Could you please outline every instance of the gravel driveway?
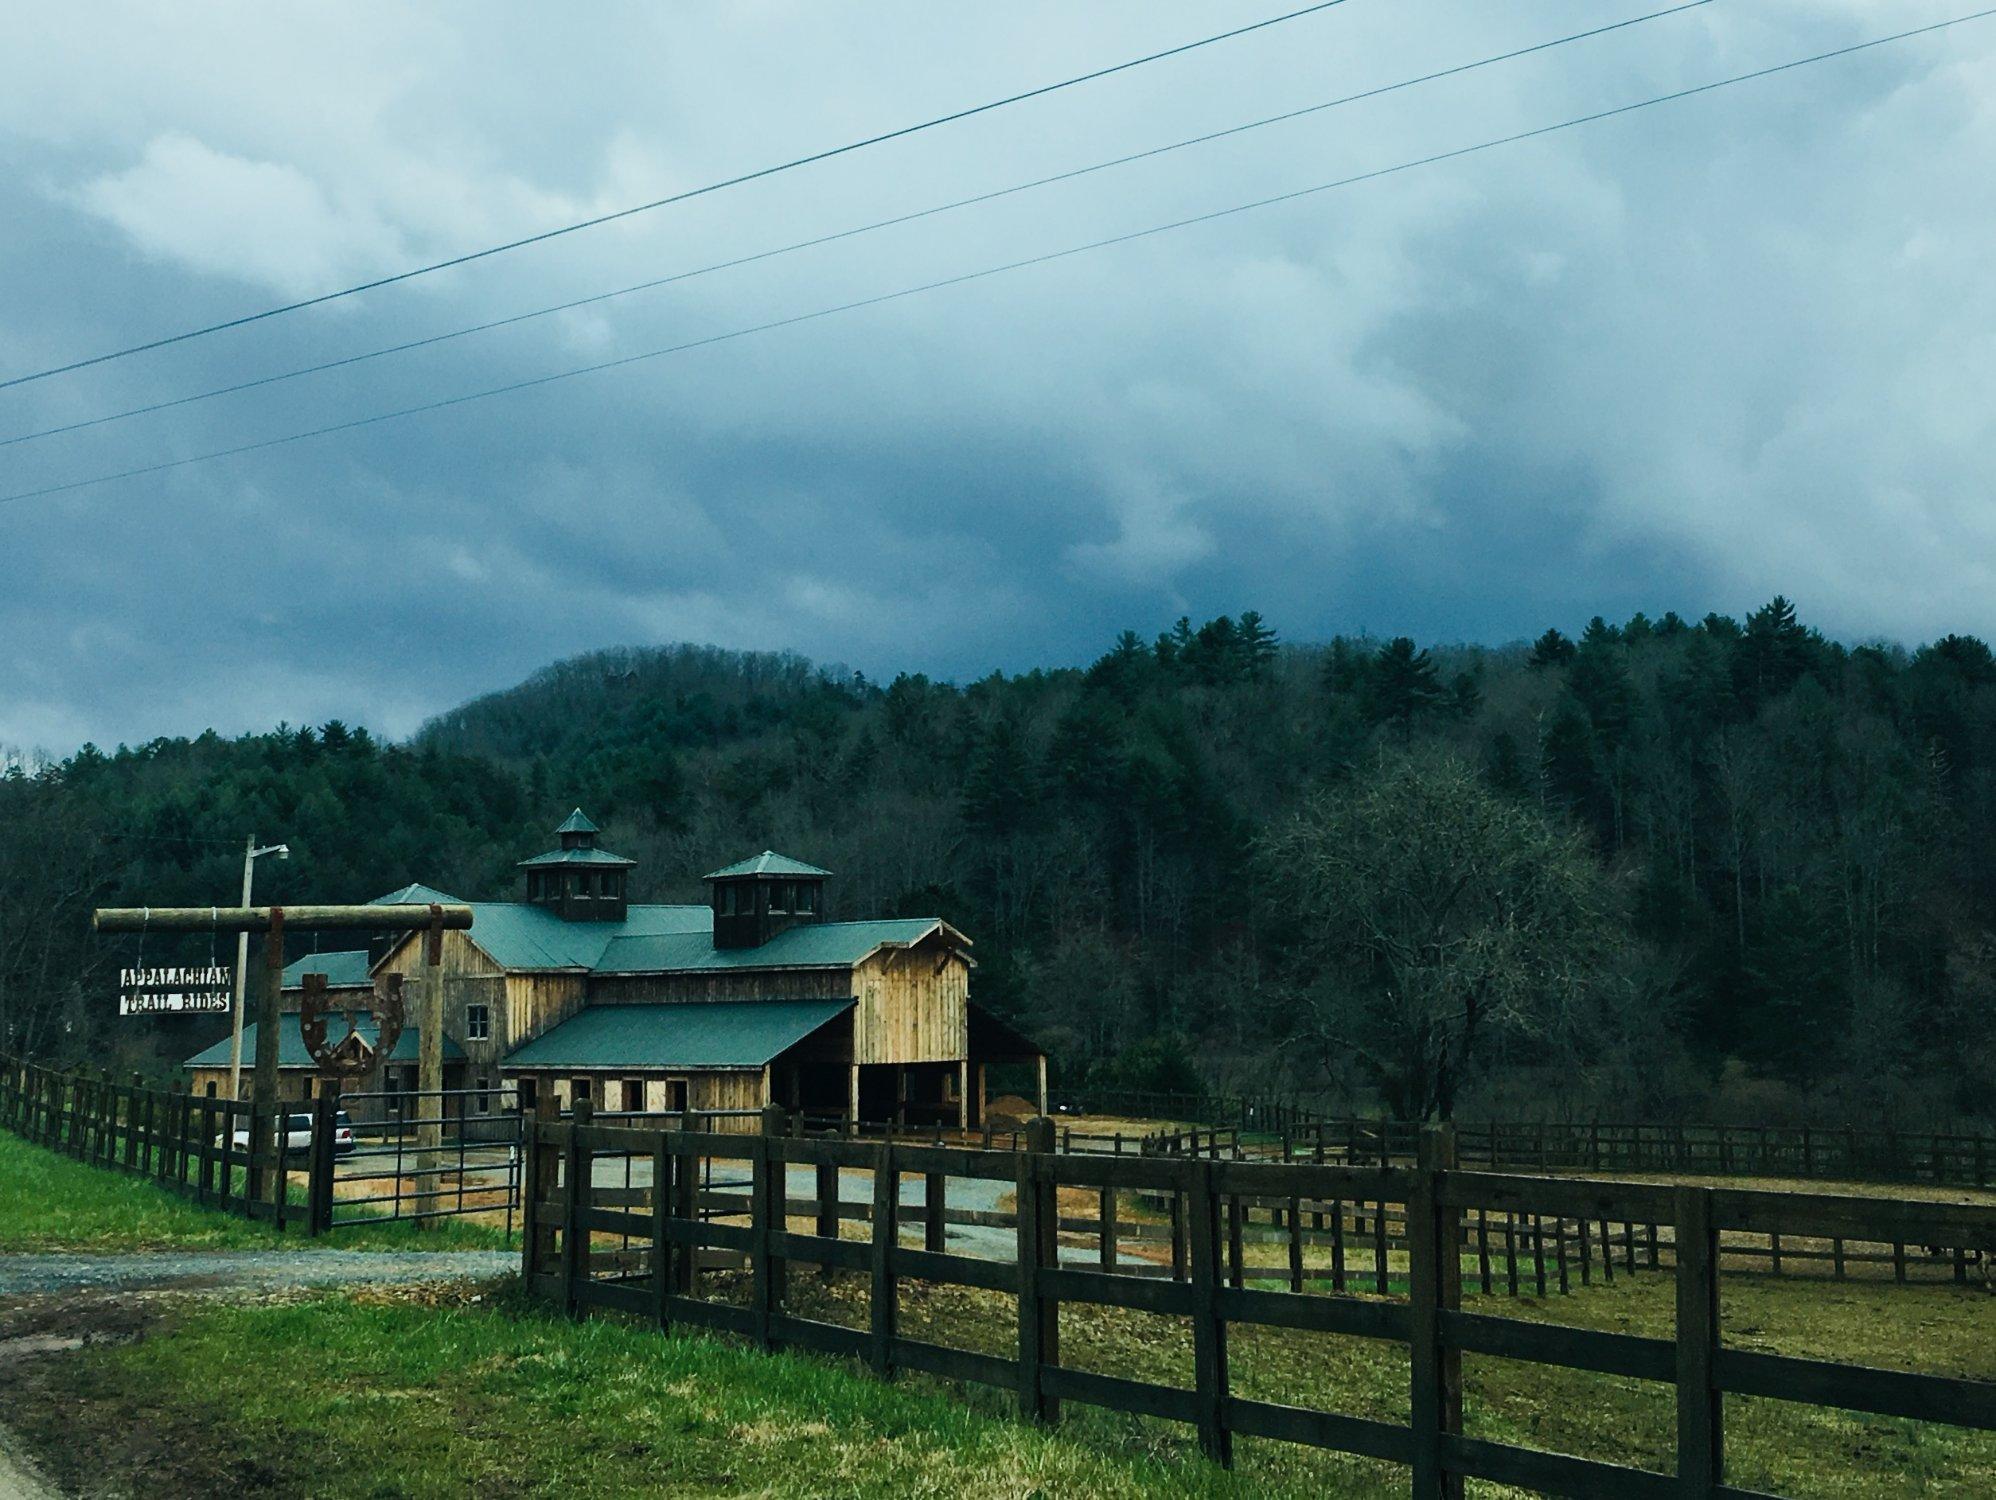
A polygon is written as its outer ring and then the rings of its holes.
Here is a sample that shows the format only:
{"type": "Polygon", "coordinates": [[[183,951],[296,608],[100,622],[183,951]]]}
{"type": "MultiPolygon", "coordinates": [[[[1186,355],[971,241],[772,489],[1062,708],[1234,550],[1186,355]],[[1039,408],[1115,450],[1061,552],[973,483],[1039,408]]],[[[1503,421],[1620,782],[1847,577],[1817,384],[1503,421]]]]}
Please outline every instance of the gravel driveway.
{"type": "Polygon", "coordinates": [[[178,1252],[97,1255],[70,1253],[0,1255],[0,1298],[122,1287],[171,1287],[190,1290],[239,1288],[255,1290],[347,1284],[395,1284],[443,1280],[496,1278],[519,1270],[519,1252],[487,1251],[435,1252],[314,1251],[178,1252]]]}

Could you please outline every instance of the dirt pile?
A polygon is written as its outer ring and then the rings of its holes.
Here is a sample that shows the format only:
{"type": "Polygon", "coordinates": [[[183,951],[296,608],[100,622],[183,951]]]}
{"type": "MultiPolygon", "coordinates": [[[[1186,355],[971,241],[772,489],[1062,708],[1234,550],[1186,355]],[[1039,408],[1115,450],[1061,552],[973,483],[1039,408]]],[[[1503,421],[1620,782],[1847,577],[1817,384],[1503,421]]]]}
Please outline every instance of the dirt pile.
{"type": "Polygon", "coordinates": [[[1006,1129],[1021,1127],[1038,1112],[1030,1101],[1016,1095],[1006,1095],[987,1101],[985,1108],[987,1118],[993,1128],[1006,1129]]]}

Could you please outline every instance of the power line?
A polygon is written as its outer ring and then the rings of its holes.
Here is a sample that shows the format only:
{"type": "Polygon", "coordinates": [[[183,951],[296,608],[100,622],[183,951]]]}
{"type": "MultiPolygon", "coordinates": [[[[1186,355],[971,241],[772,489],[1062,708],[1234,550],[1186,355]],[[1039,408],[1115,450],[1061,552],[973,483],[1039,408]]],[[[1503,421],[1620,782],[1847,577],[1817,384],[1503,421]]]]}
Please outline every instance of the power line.
{"type": "Polygon", "coordinates": [[[0,504],[10,504],[277,447],[526,390],[871,307],[1143,239],[1538,138],[1840,58],[1996,15],[1996,6],[1985,9],[1549,124],[1315,185],[845,303],[630,355],[236,446],[1,496],[0,504]]]}
{"type": "Polygon", "coordinates": [[[333,291],[0,381],[2,390],[272,318],[481,260],[831,159],[1041,97],[1244,36],[1333,8],[1346,0],[1322,0],[1308,6],[1048,84],[660,198],[333,291]]]}
{"type": "Polygon", "coordinates": [[[868,234],[1242,134],[1539,53],[1708,5],[1713,0],[1687,0],[1680,4],[1498,54],[1037,179],[577,299],[380,348],[95,417],[0,439],[0,447],[12,446],[289,381],[486,332],[868,234]]]}

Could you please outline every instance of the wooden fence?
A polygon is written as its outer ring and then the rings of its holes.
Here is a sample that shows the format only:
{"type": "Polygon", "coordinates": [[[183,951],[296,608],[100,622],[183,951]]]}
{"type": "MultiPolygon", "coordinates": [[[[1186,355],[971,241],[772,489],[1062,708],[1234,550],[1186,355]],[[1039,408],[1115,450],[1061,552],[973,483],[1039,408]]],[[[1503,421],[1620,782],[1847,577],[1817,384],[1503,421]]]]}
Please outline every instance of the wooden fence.
{"type": "Polygon", "coordinates": [[[329,1214],[332,1134],[329,1129],[314,1132],[325,1144],[323,1173],[318,1153],[287,1153],[282,1145],[287,1117],[311,1108],[281,1101],[272,1109],[257,1109],[252,1103],[146,1087],[136,1073],[124,1084],[107,1075],[53,1069],[0,1057],[0,1124],[35,1142],[92,1165],[144,1177],[208,1207],[318,1234],[329,1214]],[[309,1184],[303,1204],[291,1200],[290,1186],[302,1167],[309,1184]]]}
{"type": "MultiPolygon", "coordinates": [[[[1996,1430],[1996,1383],[1884,1370],[1726,1347],[1720,1339],[1720,1269],[1738,1235],[1996,1249],[1996,1207],[1501,1174],[1460,1168],[1446,1128],[1425,1135],[1415,1165],[1364,1166],[1055,1153],[1052,1122],[1034,1121],[1024,1151],[1005,1152],[799,1136],[773,1107],[760,1135],[624,1128],[543,1116],[528,1122],[524,1276],[530,1291],[575,1313],[597,1308],[861,1360],[883,1375],[910,1369],[1013,1391],[1025,1417],[1051,1422],[1067,1400],[1191,1424],[1208,1456],[1227,1464],[1236,1435],[1289,1441],[1409,1465],[1417,1497],[1457,1493],[1465,1476],[1580,1495],[1744,1494],[1724,1487],[1724,1394],[1734,1393],[1996,1430]],[[1531,1322],[1461,1307],[1466,1276],[1490,1285],[1490,1241],[1465,1229],[1490,1223],[1667,1226],[1668,1235],[1623,1242],[1624,1265],[1668,1266],[1677,1286],[1675,1337],[1651,1338],[1531,1322]],[[1676,1464],[1672,1475],[1473,1438],[1463,1434],[1461,1358],[1467,1352],[1676,1386],[1676,1464]],[[1397,1423],[1236,1396],[1229,1387],[1229,1333],[1243,1326],[1368,1337],[1408,1346],[1411,1371],[1407,1420],[1397,1423]],[[1363,1204],[1376,1235],[1397,1219],[1401,1252],[1378,1251],[1372,1297],[1342,1294],[1326,1272],[1243,1276],[1237,1245],[1247,1206],[1285,1204],[1293,1226],[1315,1206],[1363,1204]],[[1190,1320],[1194,1379],[1181,1387],[1075,1369],[1061,1360],[1059,1311],[1063,1304],[1127,1309],[1190,1320]],[[1095,1266],[1061,1254],[1061,1190],[1167,1199],[1185,1230],[1185,1262],[1171,1278],[1138,1274],[1105,1250],[1095,1266]],[[897,1326],[902,1281],[982,1289],[1016,1305],[1017,1347],[1001,1355],[909,1338],[897,1326]],[[949,1182],[1001,1185],[1015,1196],[1002,1257],[947,1251],[949,1182]],[[791,1272],[803,1264],[867,1278],[868,1326],[856,1329],[799,1314],[789,1293],[791,1272]],[[745,1271],[745,1301],[702,1294],[701,1270],[722,1262],[745,1271]],[[809,1169],[815,1191],[800,1200],[789,1193],[789,1168],[809,1169]],[[737,1192],[716,1191],[715,1162],[741,1174],[737,1192]],[[849,1197],[841,1173],[864,1173],[868,1188],[849,1197]],[[922,1179],[920,1205],[902,1202],[910,1173],[922,1179]],[[840,1238],[841,1222],[865,1223],[865,1240],[840,1238]],[[904,1225],[921,1225],[921,1248],[901,1243],[904,1225]]],[[[1530,1258],[1512,1251],[1505,1274],[1515,1278],[1530,1258]]]]}
{"type": "MultiPolygon", "coordinates": [[[[1803,1178],[1931,1184],[1937,1186],[1987,1188],[1996,1182],[1996,1140],[1987,1136],[1880,1129],[1607,1123],[1464,1123],[1454,1126],[1462,1164],[1504,1170],[1803,1178]]],[[[1410,1164],[1416,1159],[1422,1126],[1407,1122],[1325,1118],[1299,1121],[1278,1128],[1200,1127],[1152,1136],[1150,1150],[1239,1159],[1307,1160],[1350,1164],[1410,1164]]]]}

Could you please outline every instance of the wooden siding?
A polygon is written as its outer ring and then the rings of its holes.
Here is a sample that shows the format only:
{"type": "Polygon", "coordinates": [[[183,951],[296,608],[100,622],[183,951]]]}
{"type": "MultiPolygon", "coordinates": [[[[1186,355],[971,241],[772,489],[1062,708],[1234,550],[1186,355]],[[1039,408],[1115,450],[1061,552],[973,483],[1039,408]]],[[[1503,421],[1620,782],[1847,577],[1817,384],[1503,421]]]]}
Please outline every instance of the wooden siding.
{"type": "Polygon", "coordinates": [[[575,973],[515,972],[507,975],[505,987],[506,1025],[504,1051],[510,1051],[574,1015],[584,1004],[586,976],[575,973]]]}
{"type": "Polygon", "coordinates": [[[860,1064],[954,1061],[969,1056],[968,1014],[969,964],[939,933],[911,949],[892,949],[876,954],[852,970],[852,986],[858,1002],[853,1021],[853,1060],[860,1064]]]}
{"type": "MultiPolygon", "coordinates": [[[[449,930],[443,934],[442,966],[447,974],[499,975],[504,972],[474,941],[469,931],[449,930]]],[[[409,976],[419,973],[423,966],[422,945],[426,933],[412,932],[403,936],[379,966],[377,972],[399,972],[409,976]]]]}
{"type": "Polygon", "coordinates": [[[854,994],[852,970],[841,967],[832,969],[725,970],[667,974],[591,975],[588,982],[588,1004],[684,1002],[771,999],[826,999],[849,998],[854,994]]]}

